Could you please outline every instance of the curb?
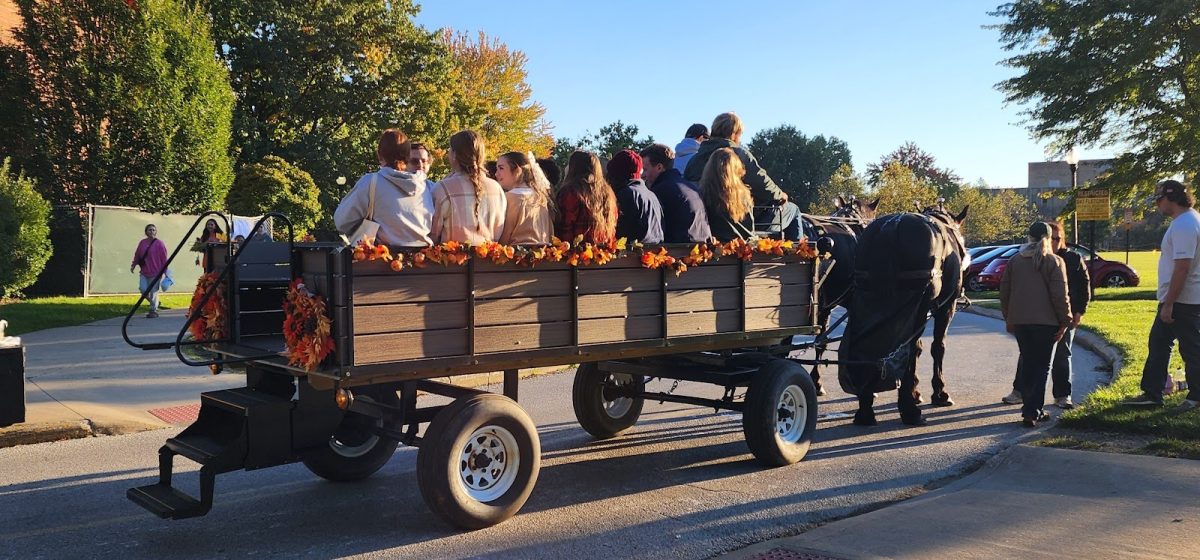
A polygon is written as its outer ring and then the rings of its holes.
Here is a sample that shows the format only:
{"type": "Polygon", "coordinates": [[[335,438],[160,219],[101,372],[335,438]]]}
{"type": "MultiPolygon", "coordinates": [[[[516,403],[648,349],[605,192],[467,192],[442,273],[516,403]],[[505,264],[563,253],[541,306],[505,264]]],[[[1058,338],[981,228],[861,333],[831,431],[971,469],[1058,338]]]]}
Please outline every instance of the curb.
{"type": "MultiPolygon", "coordinates": [[[[1123,355],[1119,350],[1109,344],[1100,336],[1084,327],[1076,328],[1075,342],[1084,348],[1100,356],[1110,367],[1107,382],[1111,383],[1123,366],[1123,355]]],[[[973,305],[963,310],[965,312],[1003,321],[1002,313],[998,310],[973,305]]]]}
{"type": "MultiPolygon", "coordinates": [[[[19,446],[93,437],[123,435],[152,430],[167,429],[173,425],[163,425],[128,423],[98,423],[88,419],[77,421],[70,421],[23,423],[0,429],[0,448],[19,446]]],[[[467,388],[474,388],[503,383],[503,372],[492,372],[431,379],[467,388]]],[[[519,378],[524,379],[569,371],[576,366],[565,366],[533,368],[520,371],[519,378]]]]}

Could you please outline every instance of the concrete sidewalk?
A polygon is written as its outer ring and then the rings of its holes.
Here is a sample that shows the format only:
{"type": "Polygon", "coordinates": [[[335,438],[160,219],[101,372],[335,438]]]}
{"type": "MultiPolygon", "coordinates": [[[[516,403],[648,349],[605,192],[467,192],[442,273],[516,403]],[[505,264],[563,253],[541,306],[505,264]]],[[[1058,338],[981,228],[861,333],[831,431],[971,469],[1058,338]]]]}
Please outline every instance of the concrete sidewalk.
{"type": "Polygon", "coordinates": [[[857,559],[894,558],[898,559],[1085,558],[1089,559],[1166,558],[1200,558],[1200,461],[1046,448],[1018,445],[993,459],[979,471],[923,496],[871,512],[824,525],[799,535],[765,542],[725,555],[729,559],[857,559]]]}

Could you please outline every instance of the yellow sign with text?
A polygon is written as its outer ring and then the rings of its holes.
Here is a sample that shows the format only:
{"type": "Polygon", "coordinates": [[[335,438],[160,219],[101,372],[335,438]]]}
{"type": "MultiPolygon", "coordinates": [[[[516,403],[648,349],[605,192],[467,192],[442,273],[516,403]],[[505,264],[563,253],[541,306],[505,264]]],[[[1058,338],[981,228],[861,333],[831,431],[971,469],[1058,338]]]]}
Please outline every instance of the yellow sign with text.
{"type": "Polygon", "coordinates": [[[1084,221],[1094,220],[1095,221],[1108,221],[1111,217],[1110,196],[1108,190],[1089,190],[1085,191],[1080,191],[1076,196],[1076,205],[1077,219],[1084,221]]]}

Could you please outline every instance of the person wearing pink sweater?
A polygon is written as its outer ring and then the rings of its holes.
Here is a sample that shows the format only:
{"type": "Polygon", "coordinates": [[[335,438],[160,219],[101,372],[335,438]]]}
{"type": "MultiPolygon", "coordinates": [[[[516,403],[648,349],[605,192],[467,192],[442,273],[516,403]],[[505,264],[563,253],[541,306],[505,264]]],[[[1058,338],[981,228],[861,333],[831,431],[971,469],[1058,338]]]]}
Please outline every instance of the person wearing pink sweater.
{"type": "Polygon", "coordinates": [[[157,227],[153,224],[149,224],[144,228],[145,238],[141,240],[135,250],[130,272],[133,273],[136,267],[140,266],[139,285],[139,291],[145,294],[150,304],[150,310],[146,318],[157,318],[159,305],[159,290],[161,283],[159,273],[163,270],[168,258],[166,246],[161,240],[157,239],[157,227]]]}

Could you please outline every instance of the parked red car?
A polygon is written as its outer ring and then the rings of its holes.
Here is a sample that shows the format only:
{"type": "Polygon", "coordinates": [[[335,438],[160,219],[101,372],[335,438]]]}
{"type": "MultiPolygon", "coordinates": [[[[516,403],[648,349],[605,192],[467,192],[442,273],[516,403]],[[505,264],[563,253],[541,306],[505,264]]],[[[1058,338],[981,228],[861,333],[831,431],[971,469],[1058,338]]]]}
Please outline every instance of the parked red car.
{"type": "MultiPolygon", "coordinates": [[[[1140,278],[1135,270],[1121,262],[1106,260],[1095,254],[1088,248],[1073,244],[1068,244],[1069,249],[1079,254],[1088,263],[1089,273],[1093,287],[1135,287],[1140,283],[1140,278]]],[[[976,284],[983,289],[998,289],[1002,275],[1009,259],[1017,252],[1018,248],[1008,248],[992,259],[986,267],[976,277],[976,284]]]]}
{"type": "MultiPolygon", "coordinates": [[[[987,266],[991,262],[996,258],[1008,250],[1017,248],[1020,245],[1003,245],[1001,246],[973,248],[968,250],[968,253],[971,258],[971,262],[964,274],[963,284],[968,291],[980,291],[988,289],[978,283],[978,276],[987,266]]],[[[1015,254],[1015,250],[1011,253],[1015,254]]]]}

